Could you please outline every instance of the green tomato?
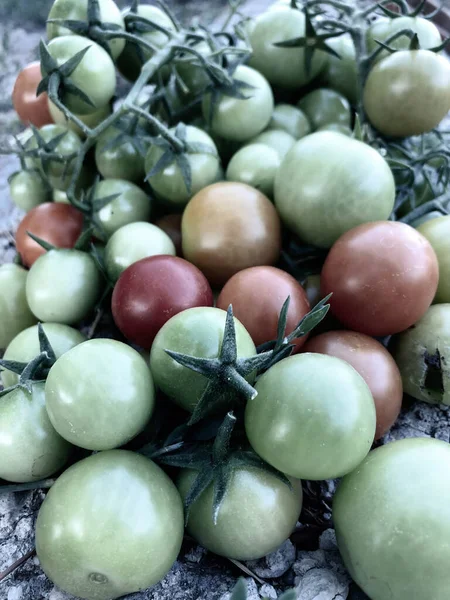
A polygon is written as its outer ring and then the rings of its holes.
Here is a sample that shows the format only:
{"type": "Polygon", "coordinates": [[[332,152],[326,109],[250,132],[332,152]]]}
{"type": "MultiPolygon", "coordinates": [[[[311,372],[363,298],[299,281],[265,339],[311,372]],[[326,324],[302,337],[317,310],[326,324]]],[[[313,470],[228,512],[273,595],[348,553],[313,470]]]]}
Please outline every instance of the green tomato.
{"type": "Polygon", "coordinates": [[[137,351],[121,342],[108,339],[92,339],[73,348],[60,357],[50,370],[45,386],[46,402],[49,418],[58,433],[65,439],[78,446],[91,450],[106,450],[115,448],[125,444],[143,430],[152,415],[154,404],[154,388],[151,374],[145,362],[137,351]]]}
{"type": "Polygon", "coordinates": [[[15,264],[5,264],[0,266],[0,349],[5,349],[14,337],[28,327],[34,324],[37,320],[30,309],[27,300],[26,291],[27,271],[21,267],[15,264]]]}
{"type": "MultiPolygon", "coordinates": [[[[221,349],[226,316],[226,312],[220,309],[207,307],[187,309],[173,317],[160,329],[151,347],[150,366],[156,386],[184,409],[192,412],[200,399],[207,385],[208,381],[204,376],[182,366],[166,354],[165,349],[204,358],[217,358],[221,349]]],[[[237,355],[242,358],[254,356],[256,352],[255,346],[248,332],[238,320],[234,318],[236,331],[237,355]]],[[[252,373],[245,378],[250,382],[254,382],[255,374],[252,373]]]]}
{"type": "Polygon", "coordinates": [[[263,144],[275,150],[281,162],[290,149],[294,146],[296,141],[294,137],[285,131],[279,130],[268,130],[263,132],[251,140],[249,143],[254,144],[263,144]]]}
{"type": "Polygon", "coordinates": [[[1,398],[0,407],[0,478],[10,481],[19,483],[35,481],[46,478],[58,471],[68,460],[71,449],[71,445],[58,434],[51,424],[46,409],[44,387],[44,383],[34,383],[31,394],[22,388],[14,389],[1,398]]]}
{"type": "Polygon", "coordinates": [[[324,131],[315,133],[297,142],[282,162],[275,180],[275,203],[281,217],[287,227],[301,237],[305,242],[320,247],[329,248],[345,232],[363,223],[388,219],[394,206],[395,194],[395,182],[391,171],[387,163],[377,151],[362,142],[335,132],[324,131]]]}
{"type": "Polygon", "coordinates": [[[442,217],[442,213],[438,211],[430,211],[432,212],[426,214],[421,217],[418,218],[411,222],[411,226],[418,229],[421,225],[431,220],[433,220],[442,217]]]}
{"type": "Polygon", "coordinates": [[[120,179],[107,179],[99,182],[96,186],[93,200],[97,200],[118,194],[118,197],[113,200],[101,209],[96,215],[101,227],[100,235],[103,233],[108,240],[113,233],[125,225],[135,222],[149,220],[151,213],[151,198],[140,188],[131,182],[120,179]]]}
{"type": "MultiPolygon", "coordinates": [[[[10,343],[7,347],[3,356],[4,360],[15,361],[24,363],[28,363],[40,353],[40,348],[38,334],[38,326],[34,325],[20,332],[10,343]]],[[[43,328],[45,333],[48,338],[57,358],[61,356],[70,349],[86,340],[86,336],[77,330],[66,325],[54,323],[44,323],[43,328]]],[[[5,388],[10,387],[18,383],[18,375],[10,371],[6,370],[1,372],[1,377],[5,388]]]]}
{"type": "Polygon", "coordinates": [[[142,456],[125,450],[114,450],[95,454],[73,465],[61,476],[49,491],[40,509],[36,524],[36,551],[45,574],[60,588],[77,597],[93,600],[111,600],[133,592],[141,591],[158,582],[170,570],[180,550],[184,531],[182,502],[174,484],[156,464],[142,456]]]}
{"type": "MultiPolygon", "coordinates": [[[[121,74],[130,81],[136,81],[140,74],[143,65],[152,57],[153,53],[150,49],[143,48],[130,41],[127,41],[124,49],[117,62],[117,66],[121,74]]],[[[156,6],[144,5],[137,6],[136,14],[141,17],[153,22],[174,32],[175,28],[173,22],[165,12],[156,6]]],[[[157,48],[162,48],[168,43],[168,37],[164,32],[157,30],[150,25],[147,27],[142,24],[137,24],[136,28],[131,25],[131,31],[138,27],[138,30],[133,32],[140,36],[142,39],[157,48]],[[141,31],[145,27],[148,31],[141,31]]],[[[131,9],[127,9],[122,13],[125,18],[132,13],[131,9]]]]}
{"type": "Polygon", "coordinates": [[[417,227],[418,231],[428,239],[434,250],[438,259],[439,267],[439,282],[437,292],[433,302],[439,304],[446,303],[450,303],[450,214],[429,220],[417,227]]]}
{"type": "Polygon", "coordinates": [[[211,93],[206,94],[203,98],[202,109],[204,118],[210,125],[212,133],[218,135],[227,140],[244,142],[249,140],[265,129],[269,123],[274,109],[274,102],[272,90],[267,80],[257,70],[240,64],[232,75],[235,81],[242,82],[252,87],[241,89],[247,99],[234,98],[226,95],[221,95],[215,106],[211,107],[211,93]]]}
{"type": "MultiPolygon", "coordinates": [[[[439,30],[432,21],[419,16],[419,17],[402,16],[392,19],[383,17],[374,22],[368,29],[366,35],[368,52],[372,53],[380,47],[377,41],[386,42],[388,38],[400,31],[407,30],[411,30],[418,35],[420,48],[425,49],[436,47],[441,45],[442,39],[439,30]]],[[[389,43],[390,47],[397,50],[408,50],[410,45],[410,38],[406,36],[402,36],[389,43]]],[[[377,62],[391,54],[387,50],[383,50],[376,58],[377,62]]]]}
{"type": "Polygon", "coordinates": [[[9,181],[9,188],[11,199],[17,207],[27,212],[38,205],[49,201],[50,193],[51,189],[38,170],[21,170],[12,175],[9,181]]]}
{"type": "MultiPolygon", "coordinates": [[[[50,124],[44,126],[38,130],[40,137],[42,137],[45,143],[48,143],[59,136],[64,135],[54,150],[54,152],[67,159],[65,161],[49,160],[45,166],[40,158],[31,158],[25,159],[29,166],[36,169],[42,170],[46,167],[46,174],[56,182],[60,181],[65,174],[68,178],[73,171],[78,153],[81,151],[82,143],[78,135],[63,125],[50,124]]],[[[34,135],[26,144],[26,151],[34,150],[38,148],[38,142],[34,135]]]]}
{"type": "Polygon", "coordinates": [[[255,23],[250,32],[249,39],[253,52],[248,64],[263,74],[271,84],[282,88],[295,89],[303,87],[315,78],[325,67],[327,60],[326,54],[321,51],[314,52],[310,72],[305,71],[305,51],[303,47],[281,48],[274,44],[305,36],[305,14],[300,10],[287,8],[283,10],[273,10],[264,12],[257,17],[255,23]]]}
{"type": "MultiPolygon", "coordinates": [[[[88,6],[89,0],[55,0],[49,14],[48,19],[59,19],[81,21],[88,22],[88,6]]],[[[110,24],[116,26],[121,30],[125,29],[124,20],[114,0],[99,0],[98,2],[102,24],[110,24]]],[[[49,40],[59,37],[64,36],[74,35],[71,30],[57,23],[47,22],[47,36],[49,40]]],[[[125,46],[125,40],[118,38],[114,38],[108,43],[113,59],[116,59],[122,52],[125,46]]]]}
{"type": "MultiPolygon", "coordinates": [[[[68,120],[62,111],[53,103],[49,99],[48,104],[50,114],[56,124],[64,125],[69,129],[77,134],[81,138],[85,137],[83,131],[72,121],[68,120]]],[[[106,119],[111,113],[111,108],[109,104],[88,115],[76,115],[88,128],[94,128],[106,119]]]]}
{"type": "Polygon", "coordinates": [[[393,137],[405,137],[428,132],[435,128],[447,114],[450,109],[450,63],[446,58],[428,50],[409,51],[409,50],[395,52],[375,65],[367,78],[364,90],[364,108],[371,123],[382,135],[393,137]]]}
{"type": "Polygon", "coordinates": [[[353,135],[353,133],[349,126],[345,125],[346,124],[334,123],[329,123],[320,127],[316,130],[317,132],[324,131],[331,131],[335,132],[340,133],[349,137],[353,135]]]}
{"type": "Polygon", "coordinates": [[[98,172],[106,179],[121,179],[137,183],[142,182],[145,176],[144,158],[131,142],[127,141],[123,141],[118,143],[114,141],[120,134],[120,130],[112,126],[101,135],[97,141],[95,149],[95,160],[98,172]]]}
{"type": "Polygon", "coordinates": [[[274,109],[271,120],[268,125],[268,129],[281,130],[285,131],[296,139],[300,139],[311,133],[311,126],[308,119],[304,113],[298,108],[288,104],[277,104],[274,109]]]}
{"type": "Polygon", "coordinates": [[[330,479],[342,476],[356,468],[370,450],[375,434],[375,406],[370,390],[362,377],[346,362],[335,357],[320,354],[305,353],[282,360],[264,373],[255,385],[258,395],[246,404],[245,427],[248,438],[254,450],[271,465],[289,476],[314,480],[330,479]]]}
{"type": "Polygon", "coordinates": [[[261,143],[253,143],[242,147],[232,158],[228,166],[226,173],[226,180],[245,183],[259,190],[271,199],[273,196],[273,192],[275,176],[281,162],[279,155],[274,149],[261,143]]]}
{"type": "MultiPolygon", "coordinates": [[[[199,128],[187,125],[186,130],[186,144],[202,144],[206,151],[188,151],[185,155],[191,171],[191,189],[187,188],[180,166],[175,159],[154,175],[148,178],[149,183],[160,198],[178,206],[184,206],[198,192],[205,187],[217,181],[217,176],[220,163],[217,149],[211,137],[199,128]]],[[[154,144],[148,151],[145,161],[145,170],[148,174],[157,164],[166,150],[154,144]]],[[[170,132],[175,133],[175,127],[170,132]]]]}
{"type": "Polygon", "coordinates": [[[412,327],[394,337],[390,348],[402,376],[404,392],[416,399],[433,404],[443,404],[450,405],[450,370],[447,365],[450,348],[450,304],[437,304],[430,307],[424,316],[412,327]]]}
{"type": "MultiPolygon", "coordinates": [[[[188,89],[190,94],[195,96],[204,91],[211,81],[204,69],[198,64],[198,60],[193,54],[185,53],[175,64],[178,73],[184,84],[188,89]]],[[[206,58],[210,59],[211,51],[209,44],[205,41],[201,41],[191,45],[192,48],[206,58]]]]}
{"type": "Polygon", "coordinates": [[[420,600],[425,599],[446,600],[450,586],[450,573],[448,567],[450,552],[448,541],[450,533],[450,482],[448,476],[450,465],[450,445],[436,439],[414,438],[393,442],[371,452],[363,463],[352,473],[343,479],[333,500],[333,516],[339,549],[351,576],[372,600],[420,600]]]}
{"type": "Polygon", "coordinates": [[[144,258],[156,255],[176,255],[176,249],[170,237],[160,228],[152,224],[144,222],[135,222],[127,225],[119,229],[112,235],[107,244],[105,250],[105,264],[108,275],[113,281],[117,281],[123,271],[132,264],[144,258]]]}
{"type": "Polygon", "coordinates": [[[309,93],[298,102],[298,107],[305,113],[309,120],[313,129],[316,130],[325,125],[332,123],[337,123],[349,128],[351,123],[351,110],[350,105],[347,99],[339,93],[331,89],[323,88],[319,88],[309,93]]]}
{"type": "MultiPolygon", "coordinates": [[[[93,184],[95,180],[96,172],[83,165],[76,184],[75,191],[75,196],[80,199],[82,192],[86,192],[93,184]]],[[[56,191],[64,192],[64,196],[59,196],[53,201],[58,201],[66,203],[70,203],[65,192],[68,190],[71,183],[73,173],[68,173],[64,176],[60,177],[49,177],[49,182],[53,189],[53,193],[56,191]]]]}
{"type": "Polygon", "coordinates": [[[323,74],[323,80],[328,87],[337,91],[348,99],[352,105],[356,105],[358,100],[358,70],[356,58],[356,53],[353,41],[350,35],[345,34],[338,37],[330,38],[326,41],[327,45],[338,53],[340,58],[329,54],[327,65],[323,74]]]}
{"type": "Polygon", "coordinates": [[[70,325],[74,324],[87,317],[94,308],[100,294],[102,285],[101,276],[92,257],[86,253],[76,250],[62,250],[52,250],[39,257],[31,267],[26,282],[26,298],[33,314],[42,322],[55,322],[70,325]]]}
{"type": "MultiPolygon", "coordinates": [[[[295,527],[302,508],[302,489],[300,480],[291,480],[292,489],[272,474],[262,470],[249,467],[240,467],[234,471],[218,515],[217,524],[213,523],[213,485],[209,486],[191,506],[187,528],[187,532],[203,547],[216,554],[237,560],[252,560],[261,558],[275,551],[290,535],[295,527]]],[[[177,485],[182,498],[185,499],[198,472],[184,469],[179,475],[177,485]]]]}
{"type": "MultiPolygon", "coordinates": [[[[52,39],[48,46],[48,50],[59,66],[65,63],[81,51],[89,48],[79,64],[70,75],[70,82],[89,97],[89,103],[77,95],[68,91],[62,91],[61,101],[75,114],[82,115],[94,113],[109,104],[115,92],[116,86],[116,74],[114,64],[107,52],[100,46],[91,40],[77,35],[68,35],[52,39]]],[[[49,75],[42,68],[43,77],[49,75]]]]}

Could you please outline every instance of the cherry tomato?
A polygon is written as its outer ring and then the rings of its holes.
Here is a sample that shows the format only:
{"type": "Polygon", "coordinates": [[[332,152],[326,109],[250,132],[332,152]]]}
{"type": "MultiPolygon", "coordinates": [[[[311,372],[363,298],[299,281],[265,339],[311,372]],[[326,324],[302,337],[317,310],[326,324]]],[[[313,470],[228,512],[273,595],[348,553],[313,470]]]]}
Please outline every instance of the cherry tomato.
{"type": "Polygon", "coordinates": [[[272,130],[270,129],[263,132],[248,142],[254,144],[263,144],[275,150],[281,161],[288,152],[294,145],[296,141],[292,135],[282,130],[272,130]]]}
{"type": "Polygon", "coordinates": [[[22,122],[27,125],[31,124],[39,128],[45,125],[53,122],[48,106],[48,98],[46,93],[36,96],[37,88],[42,78],[40,64],[40,62],[33,62],[20,71],[15,83],[12,96],[12,100],[14,108],[22,122]]]}
{"type": "Polygon", "coordinates": [[[342,95],[334,90],[325,88],[320,88],[311,92],[305,96],[299,101],[298,106],[307,116],[314,130],[316,130],[330,123],[337,123],[349,127],[351,122],[351,109],[348,100],[342,95]]]}
{"type": "Polygon", "coordinates": [[[339,58],[332,55],[328,55],[328,63],[323,74],[324,82],[331,88],[336,90],[345,96],[353,105],[357,105],[358,93],[358,68],[356,60],[356,53],[353,41],[349,34],[345,34],[338,37],[331,38],[327,40],[327,45],[339,54],[339,58]]]}
{"type": "MultiPolygon", "coordinates": [[[[287,297],[290,296],[290,300],[286,330],[286,335],[292,332],[302,318],[310,309],[306,294],[303,288],[291,275],[277,268],[268,266],[260,266],[242,270],[236,274],[226,283],[217,300],[217,307],[226,310],[231,303],[235,317],[245,326],[257,346],[277,338],[277,328],[280,311],[287,297]]],[[[298,349],[306,340],[306,336],[295,340],[298,349]]]]}
{"type": "Polygon", "coordinates": [[[353,330],[375,336],[383,336],[403,331],[418,321],[425,313],[433,300],[437,289],[439,273],[437,257],[429,242],[413,228],[400,222],[379,221],[358,226],[341,236],[331,249],[323,267],[321,278],[321,287],[323,295],[333,292],[331,300],[331,310],[340,321],[353,330]]]}
{"type": "Polygon", "coordinates": [[[347,362],[358,371],[370,388],[375,404],[377,424],[375,434],[375,439],[382,437],[394,423],[400,412],[403,394],[403,389],[400,371],[391,355],[382,344],[367,335],[350,331],[330,331],[317,336],[309,340],[304,347],[302,351],[324,354],[337,357],[347,362]]]}
{"type": "Polygon", "coordinates": [[[425,236],[432,246],[437,256],[439,264],[439,284],[434,303],[446,303],[450,302],[450,215],[445,216],[440,216],[437,218],[433,218],[423,223],[418,227],[418,231],[425,236]]]}
{"type": "Polygon", "coordinates": [[[156,335],[161,328],[172,316],[186,309],[201,306],[212,306],[213,298],[211,289],[206,279],[195,266],[180,258],[167,255],[161,255],[142,259],[128,267],[121,275],[114,289],[112,300],[112,310],[114,321],[126,338],[144,348],[150,348],[156,335]]]}
{"type": "Polygon", "coordinates": [[[243,183],[221,182],[204,188],[190,201],[183,215],[182,226],[183,252],[186,259],[199,267],[213,285],[222,285],[233,275],[246,267],[275,264],[279,256],[281,243],[281,230],[279,217],[272,203],[259,191],[243,183]]]}
{"type": "Polygon", "coordinates": [[[166,215],[155,222],[156,226],[163,230],[171,239],[175,246],[177,255],[182,257],[182,241],[181,230],[182,214],[176,213],[166,215]]]}
{"type": "Polygon", "coordinates": [[[14,264],[5,264],[0,266],[0,350],[5,349],[9,344],[20,332],[36,323],[36,319],[29,306],[26,296],[26,291],[27,271],[18,265],[14,264]]]}
{"type": "Polygon", "coordinates": [[[273,148],[261,143],[252,143],[245,146],[236,152],[228,165],[226,173],[226,180],[245,183],[259,190],[269,198],[273,198],[273,192],[275,176],[281,162],[279,155],[273,148]]]}
{"type": "Polygon", "coordinates": [[[26,233],[29,232],[58,248],[73,248],[83,229],[83,215],[70,204],[46,202],[30,210],[20,223],[16,233],[16,247],[25,266],[29,267],[46,251],[26,233]]]}
{"type": "Polygon", "coordinates": [[[51,187],[43,178],[39,171],[35,170],[21,170],[16,173],[9,179],[10,193],[11,198],[16,206],[27,212],[33,208],[51,199],[51,187]]]}
{"type": "Polygon", "coordinates": [[[277,104],[274,109],[271,120],[268,125],[268,129],[281,130],[285,131],[291,135],[296,139],[300,139],[311,132],[311,126],[305,114],[300,109],[289,104],[277,104]]]}

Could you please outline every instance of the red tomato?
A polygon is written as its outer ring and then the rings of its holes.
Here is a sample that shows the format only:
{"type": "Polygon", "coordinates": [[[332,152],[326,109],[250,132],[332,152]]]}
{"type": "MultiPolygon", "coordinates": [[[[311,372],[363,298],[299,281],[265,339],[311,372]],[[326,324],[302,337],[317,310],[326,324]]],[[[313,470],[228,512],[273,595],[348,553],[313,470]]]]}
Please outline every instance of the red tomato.
{"type": "Polygon", "coordinates": [[[182,214],[175,213],[173,214],[168,214],[156,221],[155,225],[164,231],[171,239],[175,246],[176,250],[178,256],[182,256],[182,237],[181,230],[182,214]]]}
{"type": "Polygon", "coordinates": [[[70,204],[60,203],[44,203],[37,206],[28,212],[20,223],[16,233],[16,248],[22,259],[24,265],[30,267],[45,251],[42,247],[28,236],[27,231],[42,239],[58,248],[73,248],[83,230],[83,215],[70,204]]]}
{"type": "Polygon", "coordinates": [[[303,351],[330,355],[346,361],[364,378],[370,389],[375,403],[377,424],[375,436],[376,440],[383,436],[395,422],[400,412],[403,394],[402,380],[399,369],[391,355],[382,344],[367,335],[350,331],[330,331],[317,336],[309,340],[303,348],[303,351]]]}
{"type": "Polygon", "coordinates": [[[358,226],[341,236],[333,246],[324,264],[321,276],[321,285],[322,295],[333,293],[331,300],[331,311],[346,326],[353,330],[375,336],[383,336],[403,331],[419,320],[426,312],[434,298],[438,283],[439,274],[437,257],[430,243],[415,229],[401,222],[379,221],[358,226]]]}
{"type": "Polygon", "coordinates": [[[32,62],[19,73],[14,86],[12,97],[13,106],[23,124],[32,124],[39,128],[47,124],[53,123],[48,106],[48,97],[46,93],[36,96],[37,88],[42,78],[40,64],[40,62],[32,62]]]}
{"type": "MultiPolygon", "coordinates": [[[[305,292],[301,285],[289,274],[277,268],[269,266],[260,266],[243,270],[234,275],[226,284],[222,290],[217,300],[217,307],[226,310],[231,303],[235,317],[241,322],[250,334],[254,342],[257,346],[269,341],[276,339],[278,320],[281,309],[287,297],[290,296],[290,302],[287,321],[286,334],[291,333],[305,314],[311,309],[305,292]]],[[[298,348],[306,341],[306,337],[296,339],[298,348]]]]}
{"type": "Polygon", "coordinates": [[[127,339],[145,349],[150,348],[156,335],[163,325],[173,316],[189,308],[213,305],[213,296],[211,288],[204,275],[192,264],[181,258],[167,255],[159,255],[140,260],[127,268],[120,277],[114,289],[112,299],[112,311],[115,323],[127,339]]]}

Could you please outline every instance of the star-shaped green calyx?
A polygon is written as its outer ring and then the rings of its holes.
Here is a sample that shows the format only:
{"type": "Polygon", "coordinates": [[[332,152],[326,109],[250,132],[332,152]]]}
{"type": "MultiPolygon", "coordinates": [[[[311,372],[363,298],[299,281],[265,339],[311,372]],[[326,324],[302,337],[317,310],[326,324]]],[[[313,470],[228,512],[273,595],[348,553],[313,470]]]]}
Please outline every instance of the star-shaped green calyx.
{"type": "Polygon", "coordinates": [[[68,131],[62,132],[46,142],[39,130],[35,126],[31,124],[32,136],[27,142],[25,146],[21,145],[21,158],[27,166],[27,159],[40,170],[45,177],[48,177],[50,167],[54,163],[59,163],[64,165],[62,174],[62,178],[66,177],[73,161],[77,156],[75,153],[71,155],[63,155],[59,153],[57,149],[60,143],[67,135],[68,131]],[[30,142],[34,142],[36,147],[31,147],[30,142]]]}

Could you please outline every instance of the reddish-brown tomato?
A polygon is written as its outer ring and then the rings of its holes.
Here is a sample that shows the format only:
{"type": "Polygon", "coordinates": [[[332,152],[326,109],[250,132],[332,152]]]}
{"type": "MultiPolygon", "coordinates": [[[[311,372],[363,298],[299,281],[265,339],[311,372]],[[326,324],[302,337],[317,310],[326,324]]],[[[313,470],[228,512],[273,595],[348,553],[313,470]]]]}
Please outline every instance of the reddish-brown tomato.
{"type": "Polygon", "coordinates": [[[23,124],[32,124],[39,128],[47,124],[53,123],[48,106],[48,97],[46,93],[36,96],[37,88],[42,78],[40,64],[40,62],[32,62],[20,72],[15,83],[12,96],[13,106],[23,124]]]}
{"type": "Polygon", "coordinates": [[[183,253],[185,258],[197,266],[206,276],[211,284],[220,286],[236,273],[248,267],[275,264],[279,256],[281,244],[281,229],[279,217],[273,204],[258,190],[243,183],[219,182],[205,188],[195,195],[186,207],[182,221],[182,235],[183,253]]]}
{"type": "Polygon", "coordinates": [[[28,212],[20,223],[16,233],[16,248],[22,259],[24,265],[29,267],[46,251],[28,235],[27,231],[58,248],[73,248],[83,230],[83,215],[70,204],[49,202],[39,205],[28,212]]]}
{"type": "Polygon", "coordinates": [[[143,259],[129,266],[121,275],[115,286],[112,297],[112,312],[116,325],[127,339],[145,349],[150,348],[156,335],[161,328],[171,317],[189,308],[213,305],[213,297],[210,285],[199,269],[182,258],[166,255],[158,255],[143,259]]]}
{"type": "Polygon", "coordinates": [[[416,229],[399,222],[381,221],[361,225],[349,231],[339,238],[332,248],[324,264],[321,276],[321,288],[323,296],[332,292],[331,309],[335,316],[346,326],[353,330],[375,336],[383,336],[403,331],[419,320],[430,306],[436,292],[439,277],[438,262],[433,249],[428,241],[416,229]]]}
{"type": "MultiPolygon", "coordinates": [[[[226,283],[217,300],[217,307],[226,310],[231,303],[235,317],[242,323],[250,334],[256,346],[272,340],[276,339],[278,320],[281,309],[287,297],[290,296],[290,301],[287,321],[286,334],[291,333],[305,314],[309,312],[310,306],[305,292],[301,285],[289,274],[277,268],[269,266],[260,266],[245,269],[236,274],[226,283]]],[[[298,348],[306,341],[306,336],[295,340],[298,348]]]]}
{"type": "Polygon", "coordinates": [[[166,215],[155,222],[155,225],[164,231],[171,239],[175,246],[176,250],[178,256],[182,256],[182,241],[181,228],[182,214],[175,213],[166,215]]]}
{"type": "Polygon", "coordinates": [[[400,412],[403,394],[402,379],[398,368],[393,358],[383,345],[374,339],[364,334],[350,331],[330,331],[317,336],[309,340],[301,350],[305,352],[311,352],[330,355],[346,361],[362,376],[368,385],[373,395],[376,411],[376,431],[375,436],[376,440],[383,436],[395,422],[400,412]]]}

